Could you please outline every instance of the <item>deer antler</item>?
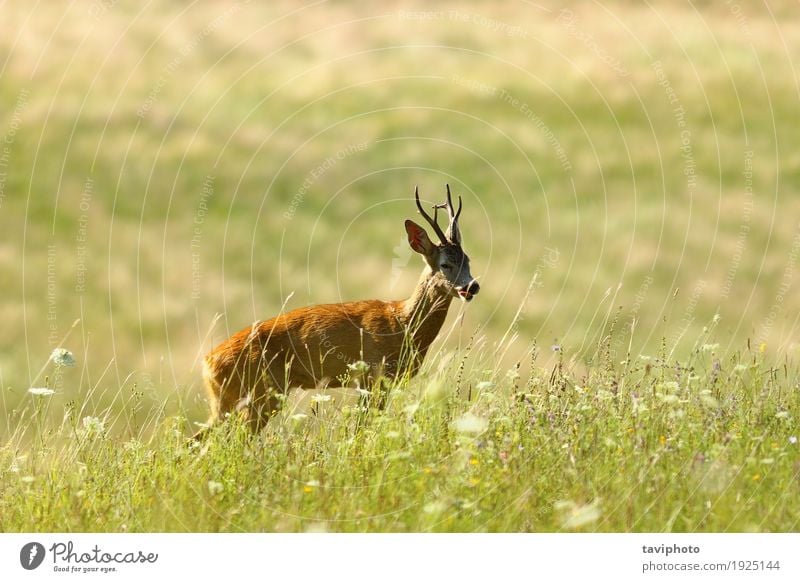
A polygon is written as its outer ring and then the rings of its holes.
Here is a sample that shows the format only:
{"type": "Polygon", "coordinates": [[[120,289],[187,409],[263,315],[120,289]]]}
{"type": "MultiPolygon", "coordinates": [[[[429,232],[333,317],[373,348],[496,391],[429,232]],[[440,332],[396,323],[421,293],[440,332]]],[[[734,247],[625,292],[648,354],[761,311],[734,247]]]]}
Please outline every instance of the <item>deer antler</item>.
{"type": "MultiPolygon", "coordinates": [[[[415,187],[415,197],[417,206],[420,213],[426,220],[434,230],[437,235],[443,244],[447,244],[449,240],[438,224],[437,220],[426,213],[421,204],[418,192],[418,187],[415,187]]],[[[441,206],[434,205],[434,215],[436,215],[436,210],[441,206]]]]}
{"type": "MultiPolygon", "coordinates": [[[[458,197],[459,204],[457,213],[455,210],[452,200],[449,184],[446,184],[447,199],[447,203],[446,207],[449,215],[450,223],[447,230],[446,235],[449,241],[454,244],[460,245],[461,241],[460,231],[458,225],[458,221],[462,208],[462,201],[460,195],[458,197]]],[[[441,205],[441,207],[445,207],[445,205],[441,205]]]]}

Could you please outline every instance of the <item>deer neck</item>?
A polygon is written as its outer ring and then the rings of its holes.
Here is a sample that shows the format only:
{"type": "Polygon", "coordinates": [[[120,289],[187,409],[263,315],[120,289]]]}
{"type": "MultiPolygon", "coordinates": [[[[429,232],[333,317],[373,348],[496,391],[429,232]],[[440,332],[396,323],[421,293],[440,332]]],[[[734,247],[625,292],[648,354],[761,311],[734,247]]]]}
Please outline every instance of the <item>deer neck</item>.
{"type": "Polygon", "coordinates": [[[424,356],[428,348],[438,334],[445,320],[452,297],[435,285],[433,274],[430,267],[426,267],[411,297],[402,303],[401,318],[412,336],[416,348],[424,356]]]}

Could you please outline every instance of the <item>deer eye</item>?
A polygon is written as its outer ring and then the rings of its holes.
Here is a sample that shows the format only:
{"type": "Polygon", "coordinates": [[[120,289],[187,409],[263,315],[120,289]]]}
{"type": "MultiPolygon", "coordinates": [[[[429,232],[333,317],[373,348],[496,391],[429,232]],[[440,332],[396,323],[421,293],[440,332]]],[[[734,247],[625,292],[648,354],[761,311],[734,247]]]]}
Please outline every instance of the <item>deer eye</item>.
{"type": "Polygon", "coordinates": [[[443,263],[441,266],[442,270],[443,269],[449,270],[452,269],[452,265],[448,263],[443,263]]]}

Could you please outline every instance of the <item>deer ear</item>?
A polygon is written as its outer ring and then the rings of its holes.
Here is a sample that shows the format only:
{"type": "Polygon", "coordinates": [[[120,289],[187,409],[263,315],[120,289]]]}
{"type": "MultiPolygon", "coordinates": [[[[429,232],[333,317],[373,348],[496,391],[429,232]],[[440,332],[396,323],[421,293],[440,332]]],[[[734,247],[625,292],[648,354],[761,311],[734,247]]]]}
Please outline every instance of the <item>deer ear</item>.
{"type": "Polygon", "coordinates": [[[410,245],[413,250],[427,257],[432,253],[435,247],[424,229],[409,219],[405,221],[405,226],[408,236],[408,240],[410,245]]]}

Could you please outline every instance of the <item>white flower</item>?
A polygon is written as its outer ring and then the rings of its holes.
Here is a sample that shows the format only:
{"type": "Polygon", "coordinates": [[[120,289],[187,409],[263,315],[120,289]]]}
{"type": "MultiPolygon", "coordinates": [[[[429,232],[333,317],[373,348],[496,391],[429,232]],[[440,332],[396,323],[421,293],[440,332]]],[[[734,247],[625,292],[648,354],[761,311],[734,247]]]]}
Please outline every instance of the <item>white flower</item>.
{"type": "Polygon", "coordinates": [[[476,390],[481,390],[479,391],[490,389],[493,387],[493,383],[490,381],[480,381],[475,385],[476,390]]]}
{"type": "Polygon", "coordinates": [[[702,394],[700,397],[702,404],[708,408],[718,408],[719,404],[718,400],[709,394],[702,394]]]}
{"type": "Polygon", "coordinates": [[[207,483],[208,492],[212,495],[216,495],[221,493],[224,491],[224,487],[222,483],[213,480],[209,480],[207,483]]]}
{"type": "Polygon", "coordinates": [[[355,390],[359,395],[364,396],[368,396],[372,393],[370,391],[362,388],[356,388],[355,390]]]}
{"type": "Polygon", "coordinates": [[[787,411],[780,411],[775,414],[776,419],[786,420],[790,419],[790,413],[787,411]]]}
{"type": "Polygon", "coordinates": [[[142,450],[144,447],[143,443],[137,439],[132,439],[132,440],[125,442],[123,446],[123,449],[128,452],[135,453],[142,450]]]}
{"type": "Polygon", "coordinates": [[[790,444],[797,444],[798,440],[799,439],[795,436],[790,436],[788,439],[790,444]]]}
{"type": "Polygon", "coordinates": [[[750,366],[748,366],[744,364],[737,364],[733,367],[733,371],[741,374],[742,372],[746,372],[747,370],[750,366]]]}
{"type": "Polygon", "coordinates": [[[27,391],[31,394],[35,396],[52,396],[55,392],[54,390],[44,387],[32,387],[27,391]]]}
{"type": "Polygon", "coordinates": [[[704,352],[712,352],[718,349],[719,348],[719,344],[717,343],[713,343],[715,344],[703,344],[700,349],[704,352]]]}
{"type": "Polygon", "coordinates": [[[76,361],[73,355],[70,351],[63,348],[57,348],[53,350],[50,359],[58,366],[64,366],[71,367],[75,365],[76,361]]]}
{"type": "Polygon", "coordinates": [[[467,412],[453,422],[453,427],[456,431],[461,433],[477,435],[485,431],[488,427],[488,420],[477,416],[469,412],[467,412]]]}
{"type": "Polygon", "coordinates": [[[101,419],[97,417],[87,416],[82,419],[82,421],[84,432],[87,436],[95,436],[102,435],[105,430],[105,422],[101,419]]]}
{"type": "Polygon", "coordinates": [[[29,475],[20,478],[21,482],[29,484],[34,482],[36,477],[29,475]]]}
{"type": "Polygon", "coordinates": [[[312,396],[311,397],[311,401],[315,403],[319,403],[326,402],[332,400],[332,396],[327,394],[316,394],[312,396]]]}
{"type": "Polygon", "coordinates": [[[576,529],[594,522],[598,520],[602,515],[600,510],[599,503],[595,501],[589,504],[579,505],[568,499],[567,501],[559,501],[554,504],[554,509],[561,513],[560,519],[561,527],[568,529],[576,529]]]}
{"type": "Polygon", "coordinates": [[[713,317],[712,321],[714,322],[712,323],[718,323],[721,319],[721,315],[718,313],[716,313],[713,317]]]}
{"type": "Polygon", "coordinates": [[[348,370],[354,373],[358,374],[362,374],[368,372],[370,368],[369,364],[363,361],[357,361],[347,365],[348,370]]]}
{"type": "Polygon", "coordinates": [[[299,422],[304,420],[308,418],[308,415],[303,413],[298,413],[290,416],[291,421],[299,422]]]}
{"type": "Polygon", "coordinates": [[[423,506],[423,512],[427,514],[437,514],[442,512],[447,509],[447,503],[438,500],[436,501],[432,501],[428,503],[423,506]]]}

